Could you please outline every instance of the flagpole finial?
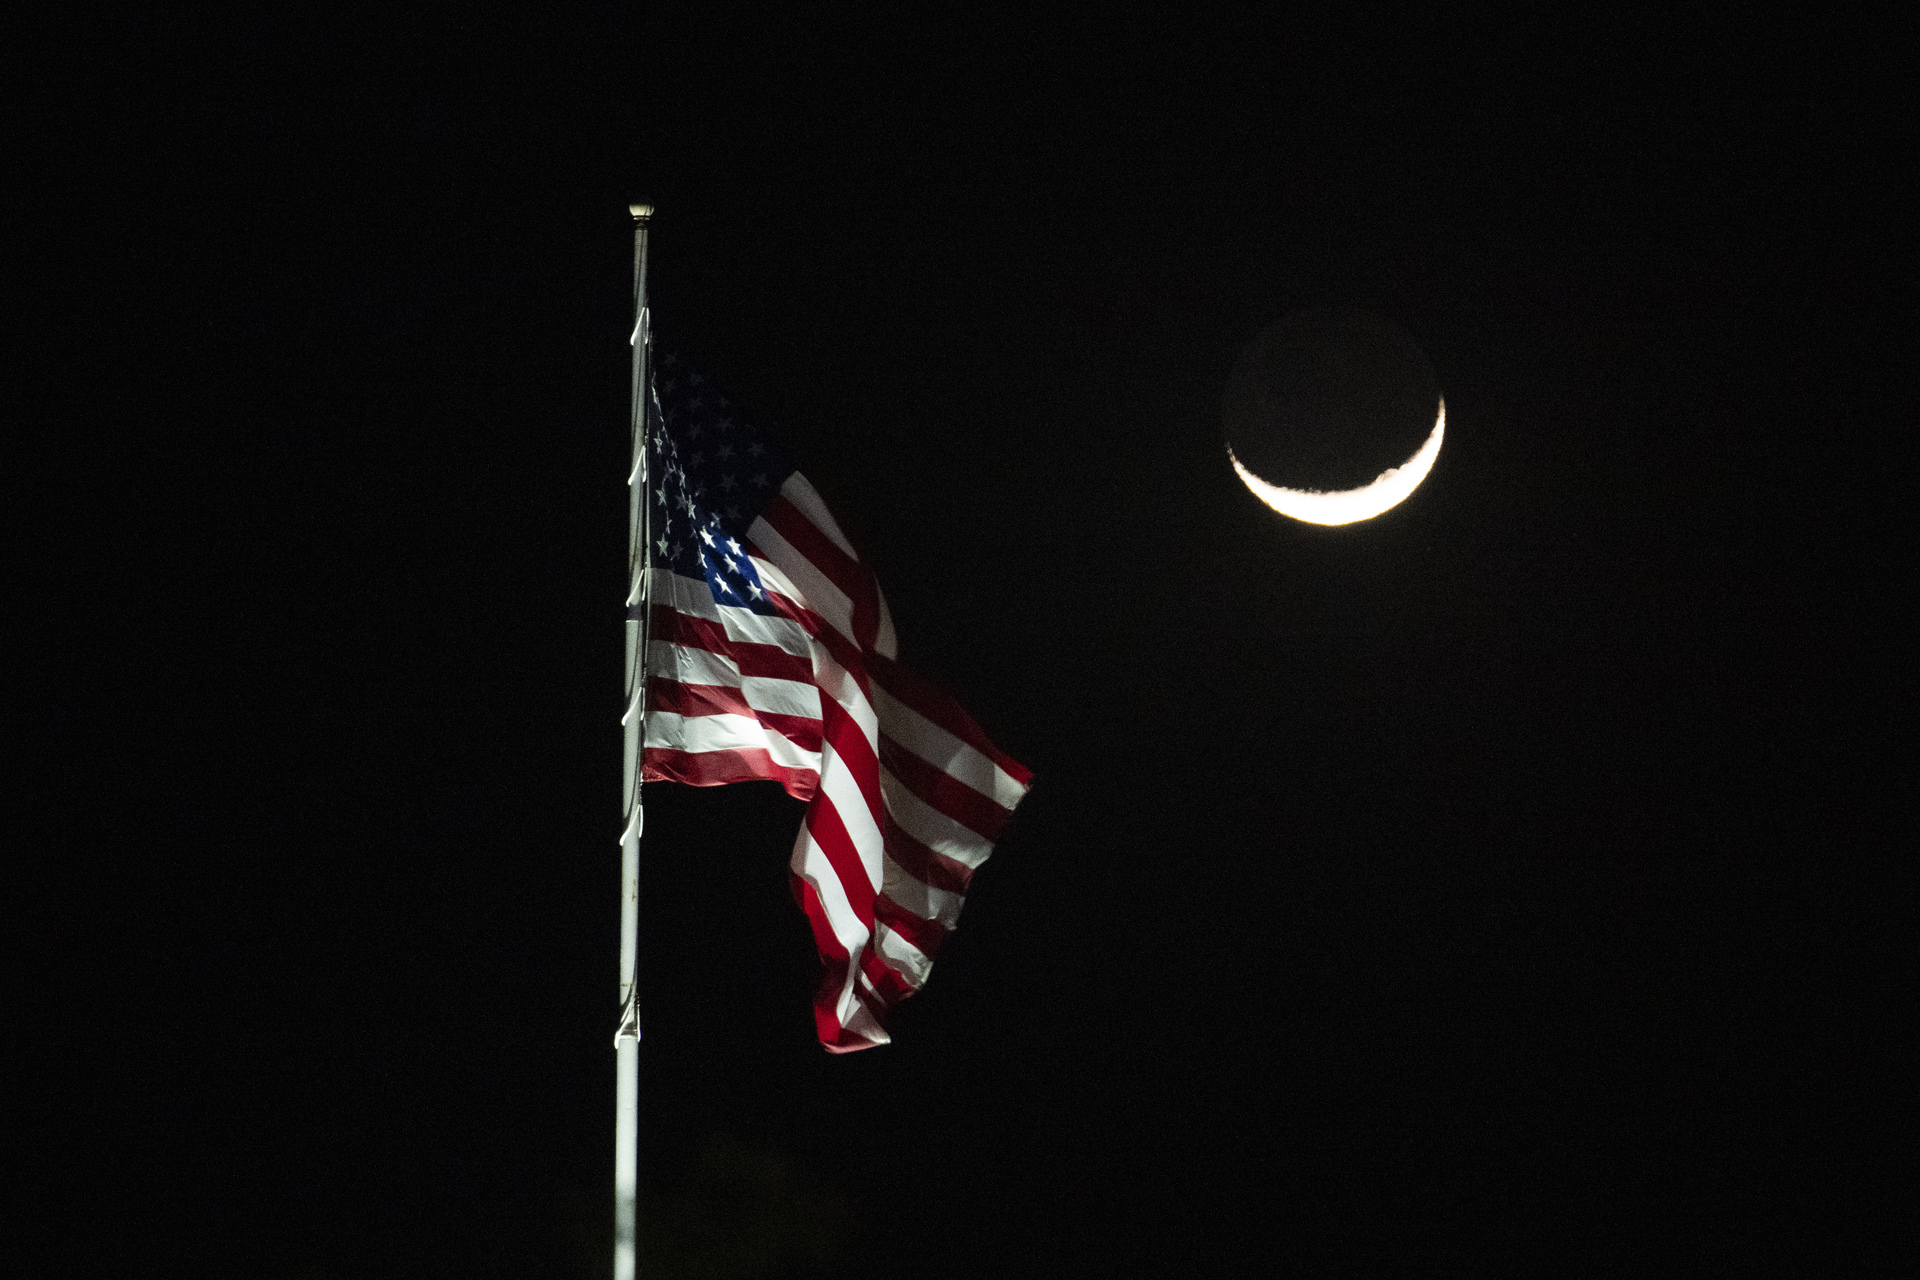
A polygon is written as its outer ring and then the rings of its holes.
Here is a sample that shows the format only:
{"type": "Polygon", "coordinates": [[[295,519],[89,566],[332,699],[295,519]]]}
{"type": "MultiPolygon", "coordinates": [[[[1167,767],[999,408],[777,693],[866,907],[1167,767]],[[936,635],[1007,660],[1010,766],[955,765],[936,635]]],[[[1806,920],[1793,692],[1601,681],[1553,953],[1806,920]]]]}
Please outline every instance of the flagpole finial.
{"type": "Polygon", "coordinates": [[[629,205],[629,212],[636,221],[644,221],[650,218],[654,211],[653,206],[649,204],[635,203],[629,205]]]}

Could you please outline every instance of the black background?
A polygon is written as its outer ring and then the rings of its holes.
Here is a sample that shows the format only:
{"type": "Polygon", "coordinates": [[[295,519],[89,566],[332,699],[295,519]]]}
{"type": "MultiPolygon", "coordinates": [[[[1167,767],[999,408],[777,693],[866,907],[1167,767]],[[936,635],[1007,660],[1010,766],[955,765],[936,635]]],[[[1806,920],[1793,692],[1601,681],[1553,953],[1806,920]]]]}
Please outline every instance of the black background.
{"type": "Polygon", "coordinates": [[[1902,560],[1890,497],[1903,417],[1891,174],[1910,161],[1891,34],[1736,14],[1526,18],[1093,17],[1043,26],[975,14],[718,16],[606,5],[561,19],[291,7],[217,21],[99,15],[28,44],[20,404],[28,427],[10,533],[19,700],[13,880],[15,1114],[48,1140],[23,1148],[30,1270],[294,1277],[603,1275],[610,1208],[630,198],[653,200],[656,329],[793,448],[878,569],[910,661],[947,683],[1038,781],[893,1047],[835,1060],[811,1040],[811,947],[782,870],[798,809],[769,788],[651,789],[643,887],[645,1233],[686,1274],[1057,1275],[1776,1266],[1857,1259],[1896,1241],[1898,1125],[1875,1099],[1897,1082],[1900,985],[1912,973],[1897,839],[1872,816],[1912,789],[1867,764],[1903,718],[1907,685],[1879,663],[1902,560]],[[1422,489],[1371,524],[1325,531],[1280,520],[1242,490],[1219,454],[1218,400],[1237,345],[1290,309],[1358,305],[1401,323],[1431,356],[1450,408],[1447,446],[1422,489]],[[700,1228],[768,1252],[733,1269],[700,1228]]]}

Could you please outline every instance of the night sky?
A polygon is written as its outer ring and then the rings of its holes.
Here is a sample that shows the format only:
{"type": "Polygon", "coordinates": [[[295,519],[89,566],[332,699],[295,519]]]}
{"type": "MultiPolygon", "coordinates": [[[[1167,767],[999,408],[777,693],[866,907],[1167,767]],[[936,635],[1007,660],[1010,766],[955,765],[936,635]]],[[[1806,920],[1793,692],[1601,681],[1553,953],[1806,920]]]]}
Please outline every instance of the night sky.
{"type": "Polygon", "coordinates": [[[1905,1143],[1875,1097],[1896,1084],[1912,938],[1887,802],[1913,790],[1871,764],[1911,708],[1908,678],[1880,667],[1904,558],[1882,453],[1911,432],[1880,369],[1908,369],[1887,177],[1913,155],[1892,122],[1894,46],[1873,32],[1736,17],[1299,22],[1271,10],[1217,25],[1103,15],[1041,28],[970,13],[826,21],[604,5],[561,22],[315,7],[195,26],[157,11],[48,36],[27,121],[33,247],[16,251],[33,433],[10,526],[20,801],[11,806],[14,1111],[33,1130],[29,1274],[158,1273],[279,1280],[606,1275],[610,1250],[631,199],[652,200],[655,334],[784,440],[877,570],[909,663],[947,685],[1036,780],[923,994],[898,1012],[892,1047],[833,1059],[813,1041],[811,941],[783,869],[801,809],[771,786],[650,788],[642,883],[642,1232],[659,1276],[1046,1276],[1768,1269],[1796,1257],[1839,1267],[1895,1241],[1906,1190],[1875,1167],[1905,1143]],[[1430,357],[1448,406],[1447,445],[1422,489],[1371,524],[1324,530],[1282,520],[1244,491],[1221,450],[1220,397],[1241,344],[1304,306],[1361,307],[1400,324],[1430,357]]]}

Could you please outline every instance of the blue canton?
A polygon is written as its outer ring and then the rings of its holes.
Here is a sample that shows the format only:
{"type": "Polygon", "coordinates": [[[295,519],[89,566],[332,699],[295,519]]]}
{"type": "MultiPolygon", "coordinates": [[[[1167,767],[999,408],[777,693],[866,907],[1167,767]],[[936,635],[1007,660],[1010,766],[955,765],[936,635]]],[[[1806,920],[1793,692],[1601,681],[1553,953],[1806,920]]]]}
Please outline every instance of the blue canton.
{"type": "Polygon", "coordinates": [[[738,419],[731,406],[700,376],[666,355],[654,390],[650,487],[652,563],[687,578],[705,578],[717,603],[774,615],[763,584],[745,553],[747,530],[793,469],[783,449],[738,419]]]}

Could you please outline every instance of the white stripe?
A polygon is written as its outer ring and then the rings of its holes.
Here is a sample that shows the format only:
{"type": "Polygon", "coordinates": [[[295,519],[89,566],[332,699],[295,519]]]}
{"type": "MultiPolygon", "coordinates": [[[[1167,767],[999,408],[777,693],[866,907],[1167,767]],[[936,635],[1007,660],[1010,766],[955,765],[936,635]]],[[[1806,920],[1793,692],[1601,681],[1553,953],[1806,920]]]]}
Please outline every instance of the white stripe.
{"type": "Polygon", "coordinates": [[[889,858],[883,868],[883,892],[892,901],[907,911],[924,919],[937,920],[949,930],[954,929],[965,901],[965,896],[929,886],[889,858]]]}
{"type": "Polygon", "coordinates": [[[884,921],[875,921],[875,950],[886,960],[892,963],[888,965],[917,989],[924,984],[932,966],[932,960],[905,938],[888,927],[884,921]]]}
{"type": "Polygon", "coordinates": [[[742,677],[733,663],[722,655],[691,647],[657,645],[650,679],[656,687],[662,683],[735,688],[754,711],[802,718],[818,722],[822,717],[820,691],[814,684],[769,677],[742,677]],[[667,648],[678,652],[666,653],[667,648]]]}
{"type": "Polygon", "coordinates": [[[798,592],[798,600],[819,615],[850,641],[854,639],[851,622],[852,604],[850,598],[809,560],[789,544],[781,534],[762,518],[756,518],[749,530],[749,537],[785,575],[798,592]]]}
{"type": "MultiPolygon", "coordinates": [[[[833,658],[827,648],[808,636],[806,653],[814,665],[814,683],[810,685],[759,677],[738,678],[751,707],[819,719],[822,712],[821,696],[831,697],[842,707],[877,756],[879,745],[879,718],[858,682],[833,658]],[[793,691],[793,698],[783,706],[765,705],[755,699],[758,688],[765,685],[769,700],[778,696],[778,685],[793,691]]],[[[878,852],[870,855],[865,844],[855,839],[875,886],[879,883],[878,852]]],[[[749,611],[728,609],[726,613],[739,613],[760,621],[767,621],[749,611]]],[[[671,646],[687,653],[708,653],[688,646],[671,646]]],[[[864,795],[859,796],[858,810],[866,814],[864,795]]],[[[798,625],[781,618],[777,620],[799,631],[798,625]]],[[[878,819],[870,813],[865,820],[871,825],[878,819]]],[[[848,821],[849,832],[857,830],[853,822],[848,821]]]]}
{"type": "Polygon", "coordinates": [[[780,765],[818,774],[821,764],[821,753],[804,750],[779,733],[748,717],[736,715],[684,716],[676,713],[654,710],[647,717],[646,746],[697,753],[762,749],[780,765]]]}
{"type": "Polygon", "coordinates": [[[844,825],[873,889],[878,891],[882,882],[882,862],[884,858],[884,837],[877,816],[870,808],[851,767],[837,755],[830,741],[823,744],[819,791],[833,807],[844,825]]]}
{"type": "Polygon", "coordinates": [[[746,607],[717,605],[706,581],[673,574],[662,574],[656,602],[693,617],[720,624],[730,639],[741,642],[772,645],[799,656],[807,656],[812,639],[802,625],[788,618],[758,614],[746,607]]]}
{"type": "Polygon", "coordinates": [[[730,657],[702,648],[660,641],[652,643],[649,673],[650,679],[665,679],[682,683],[740,687],[742,679],[737,663],[730,657]]]}
{"type": "Polygon", "coordinates": [[[773,645],[797,656],[806,656],[813,641],[804,626],[789,618],[759,614],[743,606],[716,606],[716,612],[730,639],[738,642],[773,645]]]}
{"type": "MultiPolygon", "coordinates": [[[[833,658],[829,648],[808,636],[808,648],[802,652],[812,662],[814,670],[813,685],[840,704],[853,719],[877,754],[879,743],[879,719],[876,711],[857,681],[833,658]]],[[[804,606],[789,584],[781,580],[775,588],[781,595],[804,606]]],[[[774,569],[768,562],[755,558],[754,563],[757,568],[774,569]]]]}
{"type": "MultiPolygon", "coordinates": [[[[839,664],[825,645],[809,637],[810,648],[805,652],[814,665],[814,685],[844,708],[860,728],[877,755],[879,743],[879,721],[877,713],[858,683],[839,664]]],[[[755,557],[754,564],[778,593],[801,607],[807,607],[797,591],[770,562],[755,557]]]]}
{"type": "Polygon", "coordinates": [[[1027,788],[1004,771],[992,759],[890,695],[877,681],[872,682],[872,697],[884,733],[919,758],[1011,811],[1025,795],[1027,788]]]}
{"type": "Polygon", "coordinates": [[[656,642],[652,647],[650,679],[692,685],[712,685],[739,689],[746,702],[755,710],[819,720],[821,716],[820,691],[814,684],[774,677],[743,676],[734,658],[695,646],[656,642]]]}
{"type": "Polygon", "coordinates": [[[822,715],[820,692],[815,686],[795,681],[758,676],[742,678],[742,693],[749,705],[757,711],[798,717],[819,721],[822,715]]]}
{"type": "Polygon", "coordinates": [[[860,559],[833,518],[819,494],[800,473],[794,471],[781,486],[780,493],[852,560],[860,559]]]}
{"type": "MultiPolygon", "coordinates": [[[[883,1045],[891,1043],[890,1035],[880,1026],[866,1006],[854,996],[850,983],[848,989],[843,993],[840,1010],[836,1013],[845,1029],[875,1045],[883,1045]]],[[[850,972],[850,978],[858,978],[871,992],[874,988],[864,975],[856,969],[850,972]]],[[[880,1003],[885,1003],[874,990],[875,999],[880,1003]]]]}
{"type": "Polygon", "coordinates": [[[843,1027],[876,1044],[888,1043],[889,1039],[858,1000],[855,985],[860,979],[860,962],[871,933],[853,910],[831,862],[803,823],[790,864],[794,872],[813,887],[820,901],[830,929],[848,955],[848,969],[844,985],[836,1000],[835,1017],[843,1027]]]}
{"type": "Polygon", "coordinates": [[[832,863],[804,823],[797,838],[791,864],[793,871],[814,888],[820,899],[831,930],[851,958],[851,966],[857,970],[860,954],[871,934],[851,905],[832,863]]]}
{"type": "Polygon", "coordinates": [[[664,604],[678,611],[713,621],[719,621],[718,610],[706,581],[670,572],[661,572],[655,585],[652,599],[655,604],[664,604]]]}
{"type": "Polygon", "coordinates": [[[797,607],[806,607],[800,591],[777,565],[761,556],[749,555],[749,561],[765,587],[773,594],[783,596],[797,607]]]}
{"type": "Polygon", "coordinates": [[[881,771],[881,783],[889,814],[898,825],[930,848],[954,858],[970,869],[976,868],[987,860],[992,851],[991,842],[917,798],[884,767],[881,771]]]}
{"type": "Polygon", "coordinates": [[[845,710],[860,730],[877,757],[879,744],[879,719],[865,693],[851,675],[835,661],[825,646],[819,646],[814,654],[816,687],[845,710]]]}

